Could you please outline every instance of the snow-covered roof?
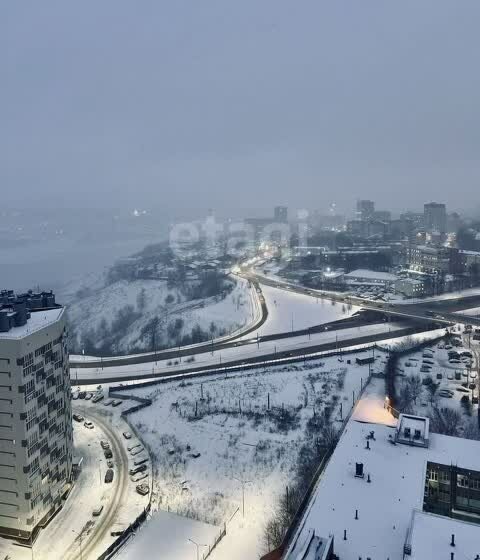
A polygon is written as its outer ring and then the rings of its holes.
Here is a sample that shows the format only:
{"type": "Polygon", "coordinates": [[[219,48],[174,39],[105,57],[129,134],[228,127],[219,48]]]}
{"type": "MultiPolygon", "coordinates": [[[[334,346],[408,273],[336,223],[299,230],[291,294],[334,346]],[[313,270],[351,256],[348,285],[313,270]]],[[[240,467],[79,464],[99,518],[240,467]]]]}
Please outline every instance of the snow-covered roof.
{"type": "Polygon", "coordinates": [[[415,510],[412,520],[411,533],[408,540],[411,550],[410,560],[437,560],[442,558],[450,559],[450,554],[454,551],[454,558],[474,560],[480,553],[480,529],[478,525],[464,522],[441,516],[415,510]],[[451,546],[451,537],[453,533],[455,546],[451,546]]]}
{"type": "MultiPolygon", "coordinates": [[[[435,434],[430,436],[430,444],[428,448],[393,443],[396,429],[386,425],[361,422],[351,419],[345,429],[334,453],[329,462],[286,556],[287,560],[294,560],[313,529],[319,535],[334,535],[335,553],[343,560],[356,560],[360,558],[403,560],[403,550],[414,509],[422,510],[423,505],[425,476],[427,461],[448,465],[455,464],[464,468],[480,471],[480,442],[435,434]],[[355,477],[356,463],[364,463],[364,478],[355,477]],[[367,449],[367,438],[373,430],[375,439],[370,439],[367,449]]],[[[417,555],[414,560],[432,560],[443,556],[425,556],[417,555]]],[[[445,523],[458,524],[456,520],[446,519],[445,523]]],[[[473,530],[480,531],[477,524],[473,530]]]]}
{"type": "Polygon", "coordinates": [[[58,308],[46,310],[39,310],[37,311],[31,310],[31,315],[25,325],[11,328],[8,332],[0,332],[0,340],[5,339],[20,339],[38,330],[49,326],[57,321],[63,313],[64,309],[63,307],[58,307],[58,308]]]}
{"type": "Polygon", "coordinates": [[[366,269],[357,269],[346,274],[346,277],[351,278],[362,278],[375,279],[389,281],[393,281],[398,278],[394,275],[389,273],[374,271],[366,269]]]}
{"type": "Polygon", "coordinates": [[[140,558],[151,558],[183,560],[189,560],[196,557],[196,547],[194,542],[199,543],[201,553],[205,552],[219,534],[221,528],[206,524],[201,522],[164,511],[157,511],[142,527],[121,551],[118,556],[118,560],[136,560],[140,558]]]}

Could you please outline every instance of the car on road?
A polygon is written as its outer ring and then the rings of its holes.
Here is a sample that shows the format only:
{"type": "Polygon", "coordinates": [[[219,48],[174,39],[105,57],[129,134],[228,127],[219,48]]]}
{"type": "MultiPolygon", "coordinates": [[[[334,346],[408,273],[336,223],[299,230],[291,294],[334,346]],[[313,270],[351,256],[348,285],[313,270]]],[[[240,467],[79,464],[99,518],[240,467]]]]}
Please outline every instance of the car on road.
{"type": "Polygon", "coordinates": [[[113,456],[113,454],[110,448],[106,448],[108,449],[104,449],[104,455],[106,459],[111,459],[113,456]]]}
{"type": "Polygon", "coordinates": [[[138,482],[142,480],[144,480],[148,478],[148,474],[147,472],[143,472],[135,475],[133,475],[130,477],[133,483],[134,482],[138,482]]]}
{"type": "Polygon", "coordinates": [[[107,459],[107,467],[109,468],[113,468],[114,465],[113,460],[109,459],[108,461],[107,459]]]}
{"type": "Polygon", "coordinates": [[[104,483],[110,483],[112,482],[114,477],[114,473],[113,469],[108,469],[106,473],[104,481],[106,482],[104,483]]]}
{"type": "Polygon", "coordinates": [[[143,472],[147,470],[147,465],[144,464],[137,467],[135,467],[129,470],[129,474],[132,475],[134,475],[143,472]]]}
{"type": "Polygon", "coordinates": [[[122,433],[124,434],[122,434],[125,439],[128,440],[132,438],[132,434],[130,432],[126,431],[124,432],[122,433]]]}
{"type": "Polygon", "coordinates": [[[148,494],[150,490],[148,485],[144,483],[143,484],[137,485],[136,488],[137,493],[138,493],[143,496],[148,494]]]}
{"type": "Polygon", "coordinates": [[[95,518],[96,517],[100,516],[104,508],[104,506],[102,505],[100,505],[93,510],[92,514],[95,518]]]}
{"type": "Polygon", "coordinates": [[[84,417],[80,415],[75,413],[72,417],[75,421],[79,422],[79,423],[84,421],[84,417]]]}
{"type": "Polygon", "coordinates": [[[94,426],[93,422],[89,421],[85,421],[84,424],[85,427],[89,429],[93,429],[94,427],[94,426]]]}
{"type": "Polygon", "coordinates": [[[100,444],[103,450],[108,449],[110,448],[110,443],[108,441],[102,440],[101,440],[100,444]]]}

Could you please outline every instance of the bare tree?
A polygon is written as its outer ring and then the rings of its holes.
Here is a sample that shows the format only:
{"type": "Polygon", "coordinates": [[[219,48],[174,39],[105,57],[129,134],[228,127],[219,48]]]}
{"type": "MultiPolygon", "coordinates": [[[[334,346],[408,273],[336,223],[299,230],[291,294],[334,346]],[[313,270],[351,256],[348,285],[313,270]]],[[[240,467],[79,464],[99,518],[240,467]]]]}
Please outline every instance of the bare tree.
{"type": "Polygon", "coordinates": [[[417,398],[421,395],[422,391],[422,383],[421,378],[417,375],[413,375],[408,378],[407,382],[410,390],[413,401],[416,405],[417,398]]]}

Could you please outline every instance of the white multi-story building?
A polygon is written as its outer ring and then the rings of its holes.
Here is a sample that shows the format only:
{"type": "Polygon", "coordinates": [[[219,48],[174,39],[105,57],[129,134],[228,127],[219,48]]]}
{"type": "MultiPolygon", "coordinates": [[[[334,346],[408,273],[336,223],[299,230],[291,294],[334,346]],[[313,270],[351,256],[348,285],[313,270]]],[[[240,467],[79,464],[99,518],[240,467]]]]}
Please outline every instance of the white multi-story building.
{"type": "Polygon", "coordinates": [[[64,308],[55,304],[55,299],[52,293],[33,294],[29,293],[18,297],[12,292],[2,291],[0,295],[0,535],[32,543],[41,527],[45,525],[61,506],[71,484],[73,439],[67,342],[64,308]]]}

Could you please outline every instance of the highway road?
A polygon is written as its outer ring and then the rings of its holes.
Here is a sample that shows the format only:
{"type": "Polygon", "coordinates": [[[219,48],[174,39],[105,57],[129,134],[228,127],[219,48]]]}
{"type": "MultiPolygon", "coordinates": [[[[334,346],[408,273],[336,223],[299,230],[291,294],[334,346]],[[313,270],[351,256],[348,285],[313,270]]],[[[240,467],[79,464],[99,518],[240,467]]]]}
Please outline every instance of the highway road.
{"type": "Polygon", "coordinates": [[[122,367],[113,367],[101,369],[81,369],[71,372],[71,385],[97,385],[103,383],[153,379],[187,375],[206,375],[214,373],[224,374],[228,371],[237,371],[251,367],[262,366],[268,363],[276,363],[280,360],[287,361],[294,361],[323,352],[335,351],[363,344],[370,344],[381,341],[385,341],[404,336],[408,336],[428,330],[424,327],[406,327],[389,331],[383,330],[374,334],[368,334],[340,340],[333,340],[323,343],[305,343],[300,346],[272,352],[271,347],[253,357],[244,357],[228,360],[222,360],[221,365],[217,362],[202,366],[196,365],[153,371],[149,368],[139,369],[127,367],[122,371],[122,367]]]}
{"type": "Polygon", "coordinates": [[[463,315],[455,315],[454,312],[476,307],[480,304],[480,294],[471,296],[404,304],[368,300],[346,294],[317,290],[297,285],[290,282],[274,279],[258,274],[251,270],[239,272],[242,277],[260,285],[264,284],[275,288],[287,290],[292,292],[317,298],[322,298],[359,306],[363,308],[404,319],[410,319],[429,322],[433,321],[449,325],[457,323],[480,325],[480,318],[463,315]]]}
{"type": "Polygon", "coordinates": [[[314,290],[276,279],[271,279],[248,270],[240,273],[242,277],[253,283],[261,308],[261,316],[255,324],[242,332],[206,343],[159,352],[104,358],[96,360],[71,360],[71,375],[73,384],[103,383],[109,381],[131,380],[187,374],[197,374],[218,371],[227,367],[236,367],[283,358],[296,357],[361,344],[376,342],[380,340],[401,336],[397,333],[372,334],[344,340],[339,343],[313,343],[307,347],[272,353],[269,349],[265,353],[244,359],[232,359],[224,361],[220,368],[218,363],[202,366],[189,365],[173,370],[153,371],[153,365],[164,360],[179,360],[191,356],[217,352],[243,346],[308,335],[327,331],[331,332],[346,329],[350,327],[383,322],[387,316],[391,319],[409,323],[413,326],[404,330],[405,335],[429,330],[436,326],[449,326],[455,323],[480,325],[480,319],[452,313],[480,305],[480,295],[409,304],[397,304],[372,301],[337,293],[314,290]],[[266,303],[260,288],[261,284],[316,298],[325,298],[362,307],[363,314],[331,323],[300,330],[258,337],[258,328],[265,322],[268,315],[266,303]],[[122,366],[151,363],[152,369],[121,371],[122,366]],[[245,335],[256,331],[257,337],[246,338],[245,335]]]}

